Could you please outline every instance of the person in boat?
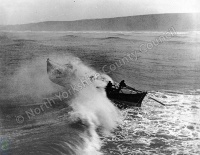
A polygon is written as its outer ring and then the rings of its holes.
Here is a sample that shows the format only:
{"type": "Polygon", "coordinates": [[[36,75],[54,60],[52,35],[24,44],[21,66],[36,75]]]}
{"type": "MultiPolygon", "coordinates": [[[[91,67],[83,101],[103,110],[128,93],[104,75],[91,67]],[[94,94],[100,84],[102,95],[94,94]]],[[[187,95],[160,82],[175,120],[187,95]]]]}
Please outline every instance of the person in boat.
{"type": "Polygon", "coordinates": [[[109,81],[106,87],[106,92],[109,93],[114,90],[113,89],[113,87],[112,89],[113,85],[111,81],[109,81]]]}
{"type": "Polygon", "coordinates": [[[119,85],[118,92],[123,88],[126,87],[125,81],[123,80],[122,80],[119,85]]]}

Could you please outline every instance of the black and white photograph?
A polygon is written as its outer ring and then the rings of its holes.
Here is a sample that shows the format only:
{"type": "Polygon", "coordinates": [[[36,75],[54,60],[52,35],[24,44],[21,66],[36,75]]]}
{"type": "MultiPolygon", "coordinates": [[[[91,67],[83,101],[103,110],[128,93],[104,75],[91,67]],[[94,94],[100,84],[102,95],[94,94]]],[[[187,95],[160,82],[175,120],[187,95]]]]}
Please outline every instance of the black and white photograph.
{"type": "Polygon", "coordinates": [[[200,0],[194,0],[68,0],[0,0],[0,155],[200,155],[200,0]]]}

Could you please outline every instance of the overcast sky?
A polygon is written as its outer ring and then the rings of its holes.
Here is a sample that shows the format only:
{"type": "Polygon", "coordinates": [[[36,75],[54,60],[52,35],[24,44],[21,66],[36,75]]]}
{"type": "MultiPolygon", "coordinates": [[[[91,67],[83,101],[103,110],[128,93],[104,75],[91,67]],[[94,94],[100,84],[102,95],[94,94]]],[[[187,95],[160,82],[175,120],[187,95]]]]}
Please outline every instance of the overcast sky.
{"type": "Polygon", "coordinates": [[[123,16],[128,16],[144,14],[167,13],[172,13],[195,12],[200,12],[200,0],[0,0],[0,25],[4,24],[20,24],[33,22],[50,21],[67,21],[83,19],[100,18],[116,17],[123,16]]]}

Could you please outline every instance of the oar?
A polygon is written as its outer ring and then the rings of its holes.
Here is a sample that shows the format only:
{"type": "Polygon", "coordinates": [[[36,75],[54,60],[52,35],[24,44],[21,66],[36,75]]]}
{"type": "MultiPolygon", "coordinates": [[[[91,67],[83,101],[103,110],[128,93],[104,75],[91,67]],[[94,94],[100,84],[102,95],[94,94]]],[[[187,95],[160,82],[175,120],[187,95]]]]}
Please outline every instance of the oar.
{"type": "Polygon", "coordinates": [[[164,106],[165,106],[167,105],[151,97],[148,97],[151,99],[159,103],[164,106]]]}

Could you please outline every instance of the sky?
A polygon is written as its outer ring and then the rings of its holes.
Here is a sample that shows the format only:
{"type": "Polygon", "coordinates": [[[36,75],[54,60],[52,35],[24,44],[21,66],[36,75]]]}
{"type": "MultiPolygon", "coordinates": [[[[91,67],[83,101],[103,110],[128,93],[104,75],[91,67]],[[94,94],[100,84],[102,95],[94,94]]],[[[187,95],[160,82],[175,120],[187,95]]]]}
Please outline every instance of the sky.
{"type": "Polygon", "coordinates": [[[46,21],[70,21],[84,19],[107,18],[113,17],[130,16],[147,14],[170,13],[189,13],[200,12],[200,0],[0,0],[0,25],[7,25],[31,23],[46,21]]]}

